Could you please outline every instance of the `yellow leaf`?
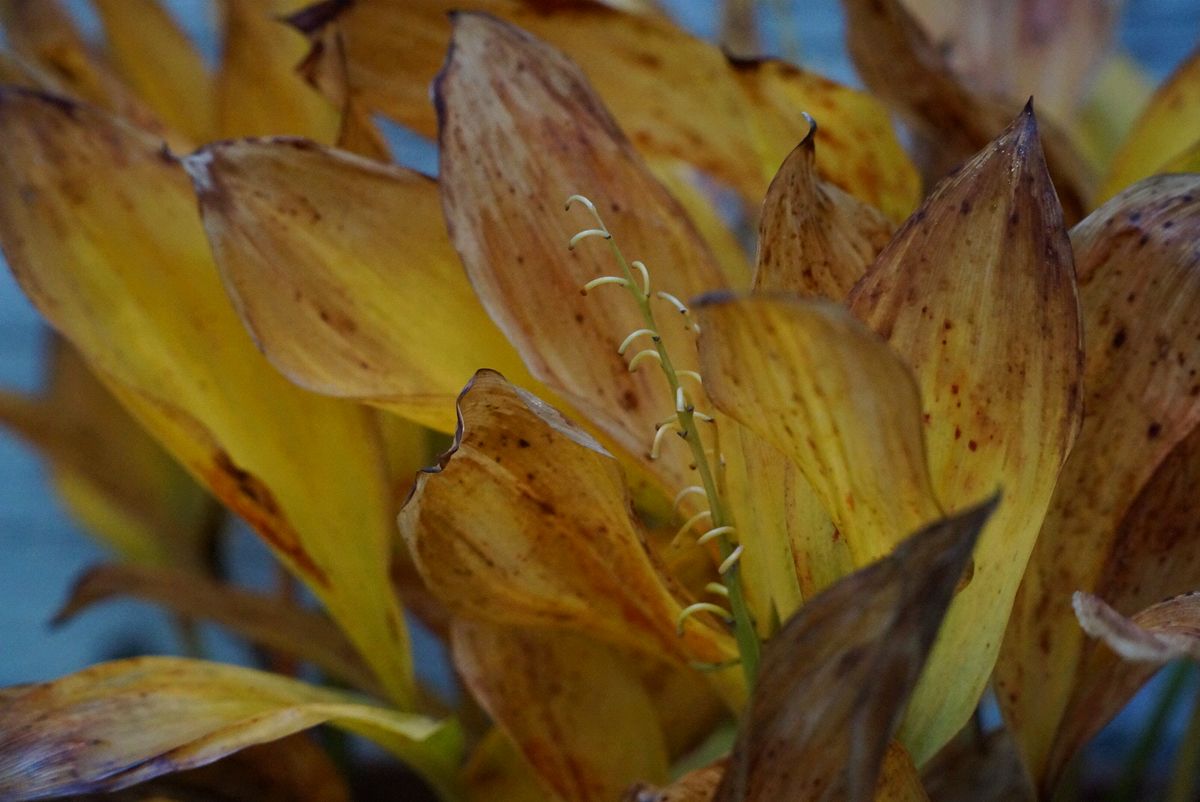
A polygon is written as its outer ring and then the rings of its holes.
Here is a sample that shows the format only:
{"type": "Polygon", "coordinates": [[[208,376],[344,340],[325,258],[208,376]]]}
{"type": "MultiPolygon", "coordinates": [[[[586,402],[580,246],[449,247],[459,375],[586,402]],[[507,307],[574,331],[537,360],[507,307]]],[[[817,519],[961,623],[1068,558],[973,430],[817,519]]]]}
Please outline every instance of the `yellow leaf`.
{"type": "Polygon", "coordinates": [[[842,301],[892,237],[892,227],[878,211],[820,179],[816,169],[816,139],[819,131],[815,126],[786,159],[768,189],[759,225],[757,261],[753,286],[758,292],[787,292],[842,301]]]}
{"type": "Polygon", "coordinates": [[[1061,766],[1047,761],[1086,650],[1070,607],[1070,592],[1080,590],[1106,595],[1126,610],[1135,610],[1165,593],[1182,592],[1200,581],[1200,569],[1181,557],[1167,558],[1160,539],[1173,530],[1164,523],[1193,505],[1183,485],[1170,489],[1183,473],[1186,459],[1160,478],[1160,507],[1133,530],[1123,529],[1132,505],[1169,456],[1200,424],[1200,386],[1194,372],[1200,360],[1200,272],[1195,267],[1194,237],[1200,223],[1200,175],[1174,175],[1149,178],[1120,194],[1072,230],[1087,347],[1083,387],[1087,414],[1075,445],[1063,469],[1011,616],[996,674],[999,700],[1036,780],[1048,784],[1061,766]]]}
{"type": "Polygon", "coordinates": [[[1200,126],[1200,50],[1197,50],[1176,69],[1152,96],[1114,157],[1098,194],[1099,200],[1104,201],[1139,180],[1162,171],[1163,167],[1179,157],[1195,143],[1200,126]]]}
{"type": "Polygon", "coordinates": [[[213,80],[201,56],[187,36],[175,23],[170,14],[158,0],[97,0],[94,4],[103,24],[108,51],[116,69],[129,87],[140,96],[162,121],[196,144],[214,138],[213,80]]]}
{"type": "MultiPolygon", "coordinates": [[[[905,540],[891,555],[847,577],[807,602],[770,643],[726,772],[713,802],[763,802],[779,800],[840,800],[870,802],[875,796],[889,741],[894,734],[979,535],[995,505],[995,500],[938,521],[905,540]]],[[[881,799],[906,799],[921,798],[920,784],[902,749],[893,758],[881,799]]]]}
{"type": "MultiPolygon", "coordinates": [[[[811,133],[809,113],[820,127],[822,144],[814,159],[820,179],[865,204],[880,210],[888,219],[899,222],[909,215],[920,199],[922,181],[894,133],[886,106],[871,95],[836,83],[824,77],[777,60],[733,61],[736,77],[746,97],[746,124],[761,153],[763,178],[771,178],[795,147],[811,133]]],[[[760,189],[755,203],[765,190],[760,189]]]]}
{"type": "Polygon", "coordinates": [[[509,735],[544,785],[562,802],[612,802],[628,786],[638,780],[663,781],[669,768],[666,743],[651,700],[632,666],[609,648],[576,635],[542,629],[519,629],[460,619],[453,626],[452,645],[456,666],[468,688],[501,729],[509,735]]]}
{"type": "MultiPolygon", "coordinates": [[[[514,24],[556,46],[578,63],[639,151],[656,162],[682,160],[736,189],[747,203],[758,204],[774,171],[808,128],[799,111],[809,108],[829,132],[840,131],[840,147],[826,149],[821,168],[832,182],[899,219],[919,200],[919,180],[897,141],[883,108],[868,96],[781,63],[730,62],[719,49],[681,31],[662,16],[624,13],[590,0],[569,0],[548,6],[531,0],[369,0],[348,5],[316,4],[292,20],[319,42],[322,27],[336,25],[344,37],[349,90],[369,107],[427,135],[434,135],[436,120],[425,90],[443,62],[450,33],[446,15],[452,10],[482,11],[514,24]]],[[[312,66],[315,71],[336,71],[342,68],[326,50],[312,66]]]]}
{"type": "Polygon", "coordinates": [[[388,578],[391,502],[378,430],[368,410],[304,393],[277,374],[254,348],[222,288],[203,233],[190,184],[182,168],[155,141],[94,109],[21,90],[0,90],[0,188],[0,243],[17,279],[38,308],[78,348],[129,410],[226,505],[243,516],[312,589],[350,636],[394,699],[411,700],[412,680],[404,624],[388,578]]]}
{"type": "Polygon", "coordinates": [[[855,289],[849,302],[854,313],[883,335],[913,370],[920,388],[925,423],[924,431],[934,492],[948,512],[1003,489],[1004,499],[975,552],[974,577],[956,597],[920,688],[916,691],[901,738],[920,766],[969,719],[991,673],[1008,614],[1081,415],[1082,341],[1071,249],[1056,196],[1042,158],[1033,113],[1028,109],[992,144],[936,188],[855,289]]]}
{"type": "Polygon", "coordinates": [[[302,136],[325,144],[337,140],[340,128],[340,111],[304,80],[295,68],[307,51],[304,38],[273,15],[287,4],[271,0],[228,0],[223,5],[224,19],[222,60],[216,78],[216,128],[218,136],[225,138],[284,134],[302,136]]]}
{"type": "Polygon", "coordinates": [[[73,793],[120,789],[157,776],[202,765],[249,746],[270,742],[326,722],[369,738],[414,768],[433,784],[446,789],[462,741],[455,725],[362,703],[353,697],[261,671],[181,658],[145,657],[100,664],[55,681],[24,687],[9,695],[0,711],[0,801],[9,802],[73,793]]]}
{"type": "MultiPolygon", "coordinates": [[[[651,175],[591,89],[579,69],[557,51],[512,26],[484,15],[458,14],[450,57],[433,91],[440,109],[441,191],[450,237],[482,302],[534,374],[673,492],[688,482],[683,459],[651,460],[650,446],[658,424],[672,412],[674,400],[663,374],[651,368],[632,373],[617,347],[628,334],[645,326],[637,305],[618,287],[602,287],[586,298],[580,291],[589,280],[622,270],[603,242],[585,240],[569,252],[567,246],[576,232],[598,225],[581,207],[564,212],[561,205],[571,194],[586,193],[596,204],[607,226],[631,258],[647,265],[654,288],[685,299],[724,284],[723,274],[683,211],[651,175]]],[[[675,322],[659,332],[681,370],[694,368],[691,329],[675,322]]],[[[680,317],[665,300],[653,300],[668,316],[680,317]]]]}
{"type": "Polygon", "coordinates": [[[632,517],[619,466],[597,442],[538,399],[513,386],[492,371],[481,371],[463,392],[458,405],[461,427],[454,446],[439,466],[418,477],[412,496],[400,514],[398,522],[418,567],[432,591],[460,615],[506,625],[566,628],[652,656],[719,663],[737,654],[730,635],[693,615],[680,637],[675,628],[682,607],[649,550],[638,523],[632,517]]]}
{"type": "Polygon", "coordinates": [[[921,423],[921,401],[909,370],[891,350],[844,309],[827,301],[761,297],[705,300],[697,306],[702,332],[700,345],[705,386],[717,407],[793,459],[831,516],[855,566],[863,566],[890,553],[905,535],[941,515],[928,476],[921,423]]]}
{"type": "Polygon", "coordinates": [[[259,347],[282,373],[304,388],[324,394],[369,401],[444,432],[454,432],[453,398],[478,367],[499,369],[520,383],[531,383],[517,356],[482,309],[444,232],[436,182],[411,171],[379,164],[296,140],[219,143],[188,159],[209,239],[225,284],[259,347]]]}

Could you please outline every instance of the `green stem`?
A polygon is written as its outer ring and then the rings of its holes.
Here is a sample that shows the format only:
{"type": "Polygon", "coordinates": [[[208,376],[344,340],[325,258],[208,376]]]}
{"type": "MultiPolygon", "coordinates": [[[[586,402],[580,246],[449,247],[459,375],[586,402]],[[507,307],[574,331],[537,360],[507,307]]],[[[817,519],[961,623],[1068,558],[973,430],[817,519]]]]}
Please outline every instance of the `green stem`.
{"type": "MultiPolygon", "coordinates": [[[[729,592],[729,599],[734,625],[734,632],[740,655],[740,661],[748,686],[752,688],[757,677],[761,645],[756,632],[742,585],[739,562],[735,562],[723,575],[723,581],[729,592]]],[[[713,527],[733,526],[733,520],[721,499],[713,472],[703,445],[693,406],[689,403],[676,410],[676,418],[684,438],[687,441],[707,499],[713,527]]],[[[607,239],[614,256],[623,272],[627,287],[637,303],[647,329],[654,332],[654,344],[670,388],[672,400],[676,399],[680,390],[680,381],[658,327],[648,294],[644,292],[622,252],[610,234],[607,239]]],[[[727,560],[736,548],[729,535],[723,534],[717,538],[718,548],[722,561],[727,560]]],[[[597,214],[598,221],[603,228],[603,223],[597,214]]]]}

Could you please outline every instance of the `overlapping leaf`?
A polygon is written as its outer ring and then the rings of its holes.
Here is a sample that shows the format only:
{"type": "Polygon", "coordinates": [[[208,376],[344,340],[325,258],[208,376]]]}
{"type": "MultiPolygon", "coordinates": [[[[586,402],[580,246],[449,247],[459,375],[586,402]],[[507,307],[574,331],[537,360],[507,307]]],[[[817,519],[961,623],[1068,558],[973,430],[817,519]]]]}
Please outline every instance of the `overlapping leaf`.
{"type": "MultiPolygon", "coordinates": [[[[445,17],[450,10],[481,10],[518,25],[563,50],[580,65],[639,150],[653,162],[667,165],[683,159],[737,190],[748,203],[757,205],[778,165],[808,129],[802,110],[815,114],[827,131],[838,132],[818,161],[824,177],[897,220],[913,209],[919,194],[919,180],[896,140],[884,109],[868,96],[779,62],[729,62],[718,49],[684,33],[659,15],[628,14],[589,0],[569,0],[548,5],[527,0],[474,0],[464,3],[441,0],[368,0],[350,5],[317,3],[292,19],[319,42],[322,27],[336,23],[344,40],[349,92],[368,106],[430,136],[437,129],[425,89],[443,61],[450,30],[445,17]]],[[[314,80],[341,67],[326,50],[308,63],[314,80]]]]}
{"type": "Polygon", "coordinates": [[[760,220],[757,259],[753,287],[759,292],[788,292],[840,301],[844,299],[891,238],[892,227],[876,210],[821,180],[815,168],[817,129],[815,124],[807,136],[786,159],[768,189],[760,220]]]}
{"type": "MultiPolygon", "coordinates": [[[[1048,758],[1060,724],[1088,651],[1070,609],[1070,592],[1083,589],[1111,600],[1125,613],[1137,610],[1164,594],[1184,592],[1200,581],[1200,569],[1181,555],[1190,555],[1188,526],[1193,507],[1191,492],[1179,479],[1191,475],[1194,446],[1187,445],[1200,419],[1200,388],[1194,375],[1200,355],[1200,317],[1196,316],[1200,279],[1195,263],[1195,233],[1200,222],[1200,177],[1192,174],[1155,177],[1131,187],[1072,230],[1088,346],[1084,383],[1087,414],[1076,445],[1066,463],[1013,612],[997,674],[1000,702],[1036,778],[1049,784],[1068,755],[1048,758]]],[[[1092,703],[1079,698],[1079,713],[1092,703]]]]}
{"type": "Polygon", "coordinates": [[[235,137],[287,134],[305,137],[330,144],[337,139],[341,126],[340,109],[306,83],[295,68],[306,52],[305,39],[274,16],[295,4],[273,0],[233,0],[222,5],[224,15],[222,63],[215,81],[215,129],[219,137],[235,137]]]}
{"type": "Polygon", "coordinates": [[[577,635],[543,629],[521,629],[458,619],[453,626],[452,644],[456,667],[474,696],[515,743],[554,799],[564,802],[610,802],[636,780],[663,781],[669,768],[666,741],[651,699],[631,664],[609,648],[577,635]]]}
{"type": "Polygon", "coordinates": [[[794,460],[832,518],[855,566],[863,566],[888,554],[908,533],[939,516],[940,511],[930,483],[923,441],[920,398],[908,369],[887,346],[839,306],[826,301],[783,298],[706,299],[697,307],[702,329],[701,354],[707,390],[718,407],[794,460]]]}
{"type": "MultiPolygon", "coordinates": [[[[602,241],[585,241],[569,253],[565,246],[576,232],[598,225],[581,208],[565,214],[560,204],[570,195],[583,192],[594,200],[609,230],[630,257],[646,262],[654,286],[684,299],[724,284],[720,269],[679,206],[652,177],[577,68],[560,53],[510,25],[482,15],[459,14],[447,64],[434,89],[440,111],[441,191],[450,237],[482,302],[524,359],[529,371],[664,481],[671,492],[687,483],[679,460],[650,461],[649,446],[657,425],[674,409],[670,390],[659,371],[630,372],[616,346],[627,334],[645,325],[635,304],[615,288],[601,289],[602,297],[581,296],[580,290],[591,278],[621,272],[610,250],[602,241]]],[[[694,368],[689,329],[674,322],[660,332],[681,369],[694,368]]],[[[657,298],[665,314],[679,315],[657,298]]]]}
{"type": "Polygon", "coordinates": [[[461,744],[456,727],[422,717],[364,704],[350,696],[259,671],[188,659],[145,657],[101,664],[52,682],[28,686],[7,698],[0,712],[0,801],[15,802],[71,793],[118,789],[168,773],[203,765],[246,747],[272,741],[326,722],[373,739],[443,788],[461,744]]]}
{"type": "Polygon", "coordinates": [[[217,622],[257,645],[310,662],[335,679],[362,690],[378,691],[378,683],[348,640],[325,616],[285,601],[175,570],[115,564],[94,567],[77,580],[66,603],[55,616],[54,623],[60,624],[75,617],[88,608],[110,599],[127,597],[153,603],[192,620],[208,620],[217,622]]]}
{"type": "Polygon", "coordinates": [[[905,0],[905,5],[921,23],[958,77],[977,93],[1017,99],[1033,96],[1053,120],[1071,121],[1090,84],[1111,49],[1123,1],[1098,3],[1091,0],[1052,0],[1040,4],[997,3],[986,0],[965,0],[955,3],[943,3],[936,0],[905,0]]]}
{"type": "MultiPolygon", "coordinates": [[[[934,177],[939,177],[991,141],[1015,112],[1019,103],[999,101],[972,93],[952,74],[941,53],[899,0],[844,0],[847,17],[848,46],[860,74],[871,91],[891,105],[928,138],[935,161],[929,166],[934,177]]],[[[1043,138],[1050,169],[1068,220],[1076,221],[1086,213],[1094,179],[1066,136],[1043,122],[1043,138]]]]}
{"type": "Polygon", "coordinates": [[[518,357],[481,308],[444,233],[437,186],[432,180],[401,168],[387,167],[294,139],[214,144],[188,160],[203,213],[206,230],[224,280],[247,326],[270,361],[295,383],[322,394],[368,400],[443,431],[454,431],[453,398],[479,366],[491,367],[528,384],[518,357]]]}
{"type": "Polygon", "coordinates": [[[159,0],[97,0],[94,4],[103,25],[108,53],[125,83],[169,126],[195,144],[211,138],[213,134],[213,80],[200,54],[184,32],[179,28],[159,0]]]}
{"type": "Polygon", "coordinates": [[[391,504],[377,428],[367,411],[302,392],[278,375],[255,350],[221,288],[195,209],[194,195],[182,169],[155,141],[91,108],[24,90],[0,89],[0,134],[6,144],[0,162],[0,241],[13,272],[35,304],[105,378],[124,405],[230,508],[242,515],[325,603],[396,699],[411,699],[411,680],[404,625],[387,577],[391,504]]]}
{"type": "Polygon", "coordinates": [[[539,400],[489,371],[480,371],[459,399],[460,433],[439,467],[419,476],[412,495],[398,521],[420,571],[434,594],[465,616],[508,625],[568,628],[655,656],[722,663],[737,653],[729,634],[691,617],[681,638],[675,625],[682,608],[652,557],[631,511],[620,471],[615,460],[590,437],[539,400]]]}
{"type": "MultiPolygon", "coordinates": [[[[934,523],[911,537],[889,556],[853,574],[807,602],[770,643],[727,770],[713,801],[717,802],[765,802],[772,799],[872,801],[886,753],[951,598],[970,559],[972,548],[995,505],[992,501],[934,523]]],[[[891,798],[919,798],[924,795],[914,771],[893,774],[891,798]]]]}
{"type": "Polygon", "coordinates": [[[912,369],[919,385],[933,490],[948,512],[1003,488],[1005,497],[975,553],[974,576],[956,598],[922,684],[914,696],[902,738],[920,765],[966,723],[990,675],[1010,609],[1061,468],[1079,426],[1082,370],[1081,326],[1071,251],[1058,202],[1043,160],[1032,110],[1026,109],[999,138],[938,187],[892,241],[850,297],[851,310],[882,335],[912,369]]]}

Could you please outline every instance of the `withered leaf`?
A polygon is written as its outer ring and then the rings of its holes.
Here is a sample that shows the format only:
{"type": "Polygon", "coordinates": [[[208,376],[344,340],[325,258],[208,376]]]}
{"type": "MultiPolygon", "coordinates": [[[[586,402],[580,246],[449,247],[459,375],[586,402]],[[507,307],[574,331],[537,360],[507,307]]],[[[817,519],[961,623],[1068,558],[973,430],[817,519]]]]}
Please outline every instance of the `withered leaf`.
{"type": "Polygon", "coordinates": [[[350,791],[327,753],[305,732],[272,742],[249,747],[208,765],[143,782],[121,791],[63,797],[64,802],[220,802],[351,802],[350,791]]]}
{"type": "MultiPolygon", "coordinates": [[[[627,258],[645,261],[655,288],[685,299],[724,285],[723,273],[680,207],[654,179],[589,86],[580,69],[559,52],[507,23],[480,14],[457,14],[449,58],[433,90],[440,110],[441,191],[450,237],[484,306],[523,358],[529,370],[673,491],[687,483],[681,459],[649,460],[649,447],[657,425],[672,411],[674,400],[660,371],[630,372],[617,347],[627,334],[645,326],[636,304],[613,287],[582,296],[580,290],[591,279],[622,270],[602,240],[585,241],[571,252],[566,246],[576,232],[597,226],[581,207],[564,213],[561,203],[576,192],[591,197],[627,258]]],[[[681,369],[695,368],[690,330],[673,321],[660,332],[681,369]]],[[[667,303],[655,299],[666,315],[678,316],[667,303]]]]}
{"type": "Polygon", "coordinates": [[[850,296],[851,310],[886,339],[915,373],[923,406],[925,438],[934,493],[949,512],[1003,489],[1005,496],[975,552],[975,576],[956,597],[930,665],[914,697],[901,737],[919,765],[933,755],[968,720],[991,674],[1012,603],[1066,456],[1074,440],[1081,415],[1082,331],[1070,244],[1042,156],[1033,111],[1029,108],[996,140],[935,189],[914,217],[903,227],[850,296]]]}
{"type": "MultiPolygon", "coordinates": [[[[861,77],[874,94],[883,99],[926,136],[935,157],[931,173],[937,178],[992,141],[1018,108],[1018,101],[1000,101],[972,93],[954,76],[926,32],[898,0],[842,0],[846,11],[848,47],[861,77]]],[[[1092,190],[1093,177],[1067,136],[1043,121],[1043,136],[1047,162],[1068,220],[1073,222],[1085,216],[1092,190]]]]}
{"type": "Polygon", "coordinates": [[[997,503],[993,500],[927,526],[898,547],[891,555],[849,576],[807,602],[766,647],[760,676],[741,726],[728,769],[715,796],[715,802],[765,802],[769,800],[842,800],[868,802],[873,799],[881,765],[947,608],[980,532],[997,503]]]}
{"type": "Polygon", "coordinates": [[[682,661],[724,662],[737,653],[729,633],[692,616],[681,638],[676,632],[676,621],[682,608],[650,553],[639,525],[633,518],[618,464],[596,441],[544,403],[490,371],[480,371],[459,399],[460,432],[441,464],[418,477],[412,494],[398,520],[417,566],[433,592],[461,615],[511,626],[559,627],[584,632],[595,639],[682,661]]]}
{"type": "Polygon", "coordinates": [[[1075,117],[1099,68],[1110,58],[1123,1],[1098,3],[1093,0],[1051,0],[1039,3],[997,3],[990,0],[961,0],[952,4],[931,0],[904,0],[905,7],[918,19],[957,77],[975,93],[1012,98],[1036,97],[1040,109],[1054,119],[1067,123],[1075,117]]]}
{"type": "Polygon", "coordinates": [[[312,589],[358,647],[395,700],[411,699],[412,679],[404,623],[388,577],[393,507],[377,425],[369,410],[301,391],[276,372],[254,347],[221,286],[185,172],[155,139],[91,107],[25,90],[0,88],[0,244],[18,282],[43,314],[74,345],[127,409],[230,509],[239,514],[312,589]]]}
{"type": "Polygon", "coordinates": [[[319,393],[371,401],[396,413],[447,432],[454,432],[453,398],[478,367],[487,366],[504,372],[520,383],[530,382],[517,356],[482,309],[444,232],[436,182],[411,171],[379,164],[299,140],[277,139],[215,144],[188,159],[210,243],[224,281],[254,339],[274,365],[298,385],[319,393]]]}
{"type": "Polygon", "coordinates": [[[610,648],[578,635],[545,629],[516,628],[463,619],[455,620],[451,642],[456,666],[468,688],[501,729],[507,733],[547,789],[561,802],[610,802],[635,780],[663,781],[668,774],[668,756],[664,734],[651,700],[632,664],[610,648]]]}
{"type": "Polygon", "coordinates": [[[486,12],[521,27],[564,51],[579,64],[640,152],[655,164],[670,169],[680,159],[734,188],[748,204],[758,204],[774,171],[808,128],[800,110],[813,112],[832,136],[818,159],[823,177],[898,220],[912,209],[920,194],[919,178],[893,133],[885,108],[868,95],[779,62],[731,61],[717,48],[676,28],[661,14],[629,14],[592,0],[561,0],[550,5],[532,0],[361,0],[352,4],[316,3],[291,19],[315,41],[307,70],[314,81],[343,69],[331,49],[321,47],[324,27],[337,27],[343,36],[347,90],[367,108],[386,114],[428,136],[436,131],[434,112],[428,101],[427,88],[442,63],[451,33],[446,17],[451,10],[486,12]]]}
{"type": "Polygon", "coordinates": [[[57,625],[72,619],[88,608],[110,599],[128,597],[152,603],[193,620],[211,620],[228,628],[258,645],[310,662],[334,678],[359,689],[378,693],[378,683],[354,648],[326,616],[285,601],[177,570],[130,565],[110,564],[91,568],[75,582],[68,599],[52,621],[57,625]]]}
{"type": "Polygon", "coordinates": [[[1076,753],[1127,703],[1161,663],[1178,655],[1176,647],[1187,648],[1172,632],[1188,635],[1186,627],[1196,625],[1196,600],[1184,595],[1161,604],[1154,603],[1165,594],[1183,593],[1200,585],[1200,565],[1192,544],[1200,541],[1200,529],[1195,516],[1195,487],[1200,478],[1200,428],[1195,428],[1163,460],[1130,507],[1112,540],[1112,551],[1096,589],[1106,595],[1106,602],[1091,602],[1092,594],[1076,593],[1073,600],[1076,617],[1089,617],[1096,627],[1084,629],[1095,637],[1101,637],[1125,659],[1089,640],[1084,646],[1065,710],[1055,736],[1046,777],[1046,787],[1076,753]],[[1167,636],[1162,644],[1157,637],[1146,640],[1114,621],[1122,613],[1131,617],[1134,624],[1167,636]],[[1154,647],[1162,661],[1149,665],[1145,662],[1129,662],[1133,649],[1119,650],[1120,645],[1143,648],[1146,661],[1155,657],[1154,647]],[[1109,603],[1119,611],[1108,614],[1098,608],[1109,603]]]}
{"type": "Polygon", "coordinates": [[[1187,446],[1166,474],[1164,461],[1194,432],[1200,420],[1200,386],[1194,373],[1200,360],[1200,278],[1195,259],[1195,233],[1200,225],[1200,175],[1176,175],[1151,178],[1123,192],[1072,230],[1087,344],[1084,380],[1086,416],[1077,441],[1063,469],[1012,614],[996,674],[999,702],[1037,781],[1048,783],[1061,764],[1050,766],[1049,756],[1058,729],[1087,649],[1070,608],[1070,592],[1082,589],[1112,600],[1123,611],[1137,610],[1166,593],[1180,593],[1200,583],[1200,566],[1183,557],[1194,552],[1182,544],[1195,535],[1165,522],[1188,522],[1192,514],[1192,497],[1184,483],[1196,446],[1187,446]],[[1155,504],[1137,501],[1142,492],[1159,496],[1155,504]],[[1152,477],[1160,489],[1145,488],[1152,477]]]}
{"type": "Polygon", "coordinates": [[[768,189],[759,224],[757,262],[753,282],[754,291],[789,292],[841,301],[845,298],[890,239],[893,227],[878,211],[820,179],[815,164],[817,129],[815,122],[809,133],[786,159],[768,189]]]}
{"type": "Polygon", "coordinates": [[[244,748],[282,738],[326,722],[373,739],[413,767],[434,784],[444,786],[461,745],[461,735],[454,726],[394,710],[362,704],[346,694],[310,686],[292,679],[249,669],[180,658],[143,657],[100,664],[55,681],[25,687],[0,706],[0,801],[13,802],[66,794],[119,789],[165,774],[203,765],[244,748]]]}

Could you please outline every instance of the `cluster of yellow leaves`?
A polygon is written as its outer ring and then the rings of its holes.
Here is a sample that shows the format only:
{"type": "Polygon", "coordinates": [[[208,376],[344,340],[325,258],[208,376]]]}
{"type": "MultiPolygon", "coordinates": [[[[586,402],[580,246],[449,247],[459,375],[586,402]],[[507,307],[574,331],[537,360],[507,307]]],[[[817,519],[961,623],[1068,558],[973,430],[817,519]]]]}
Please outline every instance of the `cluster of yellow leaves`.
{"type": "MultiPolygon", "coordinates": [[[[448,640],[461,681],[495,724],[462,768],[458,725],[258,672],[165,658],[112,663],[0,696],[0,800],[117,789],[327,722],[376,739],[423,774],[447,798],[589,802],[619,798],[690,800],[927,799],[927,788],[954,788],[951,754],[980,765],[1004,757],[1005,789],[1050,794],[1067,761],[1164,660],[1197,653],[1194,598],[1137,610],[1200,584],[1191,498],[1200,412],[1197,245],[1200,174],[1150,175],[1195,163],[1196,56],[1151,99],[1095,191],[1095,162],[1077,155],[1086,116],[1069,103],[1100,57],[1024,76],[1019,47],[1006,70],[979,71],[967,14],[915,17],[897,1],[846,0],[851,48],[865,81],[927,144],[920,172],[899,145],[882,101],[777,61],[733,61],[651,12],[585,0],[489,0],[464,4],[424,0],[225,4],[223,59],[213,73],[156,2],[99,2],[106,50],[83,41],[52,2],[0,0],[10,50],[1,64],[0,125],[0,245],[22,288],[123,408],[216,499],[248,521],[336,621],[184,574],[115,567],[84,578],[67,612],[120,592],[216,619],[408,711],[435,711],[416,685],[393,573],[416,611],[448,640]],[[700,507],[669,502],[695,469],[681,448],[652,458],[649,441],[675,404],[660,373],[632,370],[615,345],[644,324],[630,304],[580,286],[614,269],[604,247],[565,244],[587,221],[559,207],[576,192],[589,194],[621,249],[648,265],[654,286],[689,302],[700,336],[664,302],[660,340],[680,371],[699,371],[695,399],[717,419],[712,447],[743,554],[738,570],[766,653],[754,688],[736,670],[694,671],[738,658],[736,641],[715,615],[680,616],[719,575],[688,530],[662,537],[700,507]],[[383,114],[439,141],[438,180],[392,165],[370,115],[383,114]],[[731,756],[660,791],[671,766],[731,712],[742,722],[731,756]],[[1014,748],[967,749],[957,739],[993,675],[1014,748]],[[757,258],[747,261],[705,190],[724,184],[758,222],[757,258]],[[424,440],[417,423],[455,436],[451,449],[415,481],[401,509],[393,488],[424,440]],[[1046,82],[1054,126],[1019,108],[1033,78],[1046,82]],[[393,556],[393,517],[407,549],[393,556]],[[918,174],[941,180],[922,197],[918,174]]],[[[16,398],[3,412],[61,467],[144,530],[162,525],[164,509],[125,504],[130,488],[107,480],[37,406],[16,398]]],[[[1111,29],[1111,18],[1062,26],[1066,41],[1111,29]]],[[[150,469],[134,488],[183,477],[150,469]]]]}

